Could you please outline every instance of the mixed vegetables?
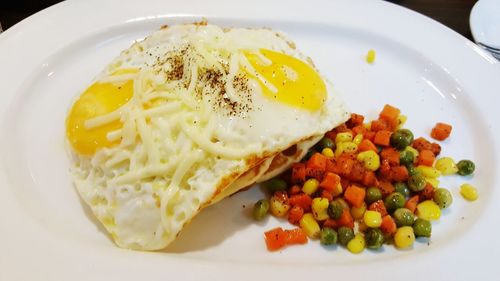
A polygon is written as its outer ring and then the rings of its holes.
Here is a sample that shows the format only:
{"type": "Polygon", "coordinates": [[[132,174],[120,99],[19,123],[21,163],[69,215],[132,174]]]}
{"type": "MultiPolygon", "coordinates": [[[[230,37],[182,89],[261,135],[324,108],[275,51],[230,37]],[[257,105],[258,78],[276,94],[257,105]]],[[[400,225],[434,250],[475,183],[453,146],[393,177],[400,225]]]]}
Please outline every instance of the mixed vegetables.
{"type": "MultiPolygon", "coordinates": [[[[256,220],[261,220],[270,212],[273,216],[286,218],[295,228],[285,230],[280,227],[265,232],[266,247],[271,251],[278,250],[287,245],[307,243],[308,239],[319,239],[322,245],[340,244],[353,253],[362,252],[365,248],[378,249],[384,244],[392,243],[398,248],[406,248],[412,246],[416,237],[430,237],[432,232],[432,222],[440,218],[442,209],[446,209],[454,202],[449,190],[439,187],[439,176],[452,174],[467,175],[473,174],[475,167],[471,160],[462,160],[457,163],[450,157],[435,158],[441,154],[441,146],[422,137],[416,138],[410,130],[403,128],[406,118],[399,109],[386,104],[377,119],[365,124],[363,115],[353,114],[347,122],[326,133],[324,137],[304,158],[301,162],[293,164],[291,169],[278,177],[266,182],[263,187],[271,193],[270,199],[259,200],[254,206],[253,215],[256,220]]],[[[437,123],[430,134],[432,138],[441,141],[450,136],[452,128],[449,124],[437,123]]],[[[463,184],[460,191],[463,197],[471,201],[477,199],[477,190],[469,184],[463,184]]]]}

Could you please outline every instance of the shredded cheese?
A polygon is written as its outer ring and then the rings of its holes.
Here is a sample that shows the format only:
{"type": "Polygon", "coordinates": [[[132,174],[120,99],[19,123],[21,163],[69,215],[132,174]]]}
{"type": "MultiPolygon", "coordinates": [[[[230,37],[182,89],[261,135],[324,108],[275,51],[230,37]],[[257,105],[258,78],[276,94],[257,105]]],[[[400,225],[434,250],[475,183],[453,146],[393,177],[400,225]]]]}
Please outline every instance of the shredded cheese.
{"type": "Polygon", "coordinates": [[[100,152],[102,156],[94,157],[92,164],[103,170],[93,170],[89,176],[95,179],[99,178],[99,173],[114,174],[105,185],[112,186],[132,185],[150,178],[161,179],[163,187],[158,191],[163,232],[154,235],[167,235],[171,231],[177,231],[181,225],[177,222],[172,222],[171,217],[167,217],[169,210],[175,211],[180,218],[185,210],[174,206],[182,201],[183,189],[190,188],[187,184],[187,174],[203,159],[213,158],[231,160],[241,160],[261,150],[257,145],[245,147],[231,147],[228,141],[236,140],[241,141],[243,137],[240,132],[225,132],[224,138],[226,142],[219,141],[216,135],[217,123],[212,107],[214,103],[205,96],[213,95],[214,89],[200,83],[200,71],[213,70],[219,75],[220,83],[224,88],[224,98],[232,102],[241,102],[232,83],[243,64],[249,73],[257,77],[272,91],[276,91],[275,87],[255,71],[242,54],[231,55],[228,65],[223,65],[218,57],[211,52],[203,43],[192,44],[196,54],[185,59],[181,78],[177,80],[165,80],[161,73],[155,73],[150,69],[141,69],[138,73],[132,74],[112,75],[102,80],[111,83],[133,80],[133,94],[128,102],[113,112],[85,121],[85,128],[91,129],[120,120],[123,128],[107,133],[107,139],[112,142],[119,141],[119,145],[100,152]]]}

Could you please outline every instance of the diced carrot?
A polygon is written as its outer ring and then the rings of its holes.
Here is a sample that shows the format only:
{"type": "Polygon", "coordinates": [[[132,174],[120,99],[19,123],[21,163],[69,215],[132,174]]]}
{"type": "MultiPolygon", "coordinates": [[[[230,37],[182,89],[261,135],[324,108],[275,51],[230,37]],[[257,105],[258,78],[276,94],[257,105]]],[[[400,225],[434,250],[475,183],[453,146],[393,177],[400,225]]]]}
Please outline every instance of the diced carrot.
{"type": "Polygon", "coordinates": [[[363,178],[365,171],[363,164],[357,161],[354,161],[353,166],[350,173],[346,176],[352,181],[361,182],[363,178]]]}
{"type": "Polygon", "coordinates": [[[374,138],[376,134],[376,132],[372,131],[367,131],[364,135],[364,139],[365,139],[369,140],[373,142],[374,138]]]}
{"type": "Polygon", "coordinates": [[[304,182],[306,178],[306,165],[302,163],[296,163],[292,165],[292,174],[291,179],[293,183],[295,183],[300,184],[304,182]]]}
{"type": "Polygon", "coordinates": [[[288,194],[291,195],[299,194],[301,191],[302,190],[300,186],[296,185],[294,185],[288,189],[288,194]]]}
{"type": "Polygon", "coordinates": [[[298,205],[293,205],[293,206],[288,212],[288,221],[292,224],[298,224],[304,213],[304,209],[298,205]]]}
{"type": "Polygon", "coordinates": [[[325,198],[329,201],[332,201],[334,197],[334,194],[333,196],[332,192],[326,190],[322,190],[320,196],[320,197],[325,198]]]}
{"type": "Polygon", "coordinates": [[[351,117],[350,118],[346,123],[346,124],[348,128],[352,128],[359,125],[362,125],[364,120],[364,117],[365,116],[354,113],[351,113],[351,117]]]}
{"type": "Polygon", "coordinates": [[[382,200],[377,200],[369,205],[368,209],[372,211],[376,211],[380,213],[381,213],[382,216],[384,216],[388,214],[384,203],[382,200]]]}
{"type": "Polygon", "coordinates": [[[437,140],[442,141],[449,137],[451,133],[452,130],[452,126],[448,124],[444,123],[437,123],[433,128],[431,132],[431,137],[437,140]]]}
{"type": "Polygon", "coordinates": [[[391,166],[389,165],[389,161],[386,159],[382,159],[379,170],[379,176],[383,179],[390,181],[391,179],[391,166]]]}
{"type": "Polygon", "coordinates": [[[341,177],[341,185],[343,190],[344,190],[351,185],[351,181],[348,179],[344,177],[341,177]]]}
{"type": "Polygon", "coordinates": [[[399,109],[388,104],[386,104],[383,109],[380,113],[379,115],[379,119],[384,120],[388,122],[395,122],[400,114],[400,110],[399,109]]]}
{"type": "Polygon", "coordinates": [[[364,201],[366,193],[365,189],[361,187],[359,187],[355,185],[351,185],[345,190],[344,195],[345,200],[355,207],[361,207],[364,201]]]}
{"type": "Polygon", "coordinates": [[[323,170],[312,168],[307,167],[305,170],[306,174],[306,178],[314,178],[318,180],[318,181],[322,181],[325,171],[323,170]]]}
{"type": "Polygon", "coordinates": [[[432,143],[430,149],[434,154],[436,156],[438,156],[439,155],[441,151],[441,147],[440,145],[436,143],[432,143]]]}
{"type": "Polygon", "coordinates": [[[351,228],[355,227],[354,226],[354,220],[348,208],[344,208],[342,213],[337,222],[339,226],[343,226],[351,228]]]}
{"type": "Polygon", "coordinates": [[[356,134],[360,134],[364,135],[367,131],[367,129],[362,125],[358,125],[352,128],[353,136],[358,135],[356,134]]]}
{"type": "Polygon", "coordinates": [[[423,190],[418,193],[419,198],[419,202],[426,201],[424,200],[429,200],[433,199],[434,195],[435,189],[430,183],[427,183],[424,188],[423,190]]]}
{"type": "Polygon", "coordinates": [[[340,156],[336,161],[338,172],[339,170],[339,174],[344,175],[348,175],[351,173],[355,160],[352,159],[347,157],[342,157],[343,155],[340,156]]]}
{"type": "Polygon", "coordinates": [[[300,228],[294,228],[296,229],[285,230],[286,236],[286,245],[303,244],[307,243],[308,239],[306,233],[300,228]]]}
{"type": "Polygon", "coordinates": [[[419,195],[416,195],[407,200],[404,206],[404,207],[408,209],[412,212],[414,213],[416,209],[417,205],[419,202],[419,195]]]}
{"type": "Polygon", "coordinates": [[[326,172],[334,173],[337,174],[339,173],[338,170],[336,163],[337,162],[333,159],[328,159],[327,163],[326,164],[326,172]]]}
{"type": "Polygon", "coordinates": [[[378,152],[377,148],[371,141],[367,139],[363,139],[359,145],[358,146],[358,151],[360,151],[360,152],[372,150],[373,151],[378,152]]]}
{"type": "Polygon", "coordinates": [[[385,146],[389,146],[390,142],[390,138],[392,133],[391,131],[383,130],[376,132],[373,142],[377,145],[385,146]]]}
{"type": "Polygon", "coordinates": [[[287,241],[287,236],[288,236],[284,230],[280,227],[279,227],[268,231],[264,233],[265,235],[265,240],[267,248],[269,251],[273,251],[278,250],[282,248],[286,245],[287,241]]]}
{"type": "Polygon", "coordinates": [[[396,148],[391,147],[387,147],[383,149],[382,150],[380,154],[380,155],[382,159],[387,159],[390,165],[393,166],[398,166],[400,161],[400,152],[395,149],[396,148]]]}
{"type": "Polygon", "coordinates": [[[412,147],[419,151],[419,152],[423,150],[430,150],[432,146],[430,142],[424,138],[422,137],[418,137],[420,138],[415,139],[413,143],[412,142],[412,147]]]}
{"type": "Polygon", "coordinates": [[[380,228],[383,233],[391,235],[395,233],[397,229],[396,223],[390,215],[385,215],[387,216],[383,216],[382,221],[380,228]]]}
{"type": "Polygon", "coordinates": [[[324,221],[322,226],[325,227],[333,228],[336,229],[339,225],[337,221],[329,218],[324,221]]]}
{"type": "Polygon", "coordinates": [[[388,181],[379,181],[379,184],[378,188],[380,189],[383,196],[384,197],[385,197],[394,192],[395,190],[394,186],[388,181]]]}
{"type": "Polygon", "coordinates": [[[391,179],[395,181],[401,182],[405,181],[409,178],[409,174],[408,169],[404,166],[400,165],[402,166],[396,166],[391,168],[391,179]]]}
{"type": "Polygon", "coordinates": [[[418,137],[420,138],[415,139],[412,145],[412,147],[413,147],[419,151],[419,152],[423,150],[431,150],[436,156],[440,154],[441,150],[441,146],[437,143],[432,143],[422,137],[418,137]]]}
{"type": "Polygon", "coordinates": [[[435,160],[435,156],[433,152],[429,150],[423,150],[421,151],[420,151],[417,162],[419,165],[430,166],[430,168],[433,164],[435,160]]]}
{"type": "Polygon", "coordinates": [[[330,132],[329,130],[326,134],[325,132],[325,137],[332,139],[330,140],[335,140],[337,133],[336,131],[332,130],[330,132]]]}
{"type": "Polygon", "coordinates": [[[366,186],[375,186],[375,187],[379,185],[379,183],[375,174],[373,171],[369,171],[365,170],[365,173],[363,177],[362,184],[366,186]]]}
{"type": "Polygon", "coordinates": [[[337,174],[329,172],[323,177],[323,180],[321,181],[319,186],[324,189],[331,192],[335,190],[340,183],[340,178],[337,174]]]}
{"type": "Polygon", "coordinates": [[[376,132],[386,130],[388,130],[389,127],[386,121],[382,120],[372,120],[370,125],[371,131],[376,132]]]}
{"type": "Polygon", "coordinates": [[[320,171],[325,171],[326,167],[326,163],[328,159],[327,157],[320,153],[316,153],[311,156],[311,157],[307,162],[306,167],[311,169],[322,170],[320,171]]]}
{"type": "Polygon", "coordinates": [[[375,135],[376,133],[371,131],[367,131],[363,136],[363,138],[372,142],[373,142],[373,139],[375,139],[375,135]]]}
{"type": "Polygon", "coordinates": [[[349,129],[345,123],[343,123],[339,125],[332,130],[336,132],[336,133],[347,132],[352,132],[351,129],[349,129]]]}
{"type": "Polygon", "coordinates": [[[299,193],[301,194],[291,195],[288,201],[291,206],[298,206],[300,207],[306,212],[310,211],[312,200],[312,198],[308,195],[304,193],[299,193]]]}

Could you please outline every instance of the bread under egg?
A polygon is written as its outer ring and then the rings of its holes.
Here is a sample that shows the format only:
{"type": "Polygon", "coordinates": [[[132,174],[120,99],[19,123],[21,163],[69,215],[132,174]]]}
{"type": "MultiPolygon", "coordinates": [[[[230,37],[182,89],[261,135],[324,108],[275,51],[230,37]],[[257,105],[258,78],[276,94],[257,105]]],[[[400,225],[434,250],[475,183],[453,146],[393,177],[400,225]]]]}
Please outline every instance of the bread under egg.
{"type": "Polygon", "coordinates": [[[156,250],[164,248],[173,241],[182,229],[200,210],[253,183],[274,176],[302,157],[312,145],[320,139],[325,132],[348,119],[349,113],[329,82],[320,75],[309,59],[299,52],[283,34],[267,29],[225,28],[204,23],[176,25],[162,28],[143,40],[135,43],[112,61],[78,97],[72,105],[66,119],[66,134],[72,165],[71,171],[76,189],[97,218],[102,223],[118,246],[138,250],[156,250]]]}

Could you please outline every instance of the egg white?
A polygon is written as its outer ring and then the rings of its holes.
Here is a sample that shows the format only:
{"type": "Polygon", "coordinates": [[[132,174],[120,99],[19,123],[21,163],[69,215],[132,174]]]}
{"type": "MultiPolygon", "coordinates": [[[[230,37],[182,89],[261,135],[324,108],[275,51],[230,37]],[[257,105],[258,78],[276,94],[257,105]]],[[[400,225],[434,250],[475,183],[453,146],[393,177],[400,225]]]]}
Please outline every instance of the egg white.
{"type": "Polygon", "coordinates": [[[247,92],[243,94],[235,90],[233,98],[248,106],[233,111],[226,105],[217,104],[216,99],[208,93],[210,89],[194,71],[202,66],[216,68],[231,64],[231,59],[242,50],[267,49],[280,52],[308,61],[283,34],[267,29],[222,28],[214,25],[187,24],[173,26],[159,30],[121,53],[95,80],[103,82],[117,82],[129,79],[134,79],[134,97],[118,112],[123,128],[117,132],[110,132],[107,137],[121,140],[118,145],[98,150],[94,155],[82,155],[70,148],[73,166],[72,173],[77,190],[120,247],[143,250],[155,250],[165,248],[198,212],[220,194],[226,196],[242,187],[231,188],[230,192],[224,190],[241,175],[256,165],[295,144],[310,138],[315,139],[347,119],[349,115],[338,95],[334,93],[330,83],[325,80],[328,94],[322,107],[316,111],[309,111],[276,102],[264,96],[257,80],[246,79],[247,92]],[[172,64],[160,62],[171,54],[182,50],[189,46],[193,60],[183,64],[182,82],[170,79],[172,64]],[[161,101],[145,109],[142,102],[152,95],[161,101]],[[122,69],[141,69],[138,73],[118,75],[113,74],[122,69]],[[189,87],[198,89],[198,93],[207,91],[207,95],[198,95],[189,87]],[[186,82],[195,78],[195,84],[186,82]]]}

